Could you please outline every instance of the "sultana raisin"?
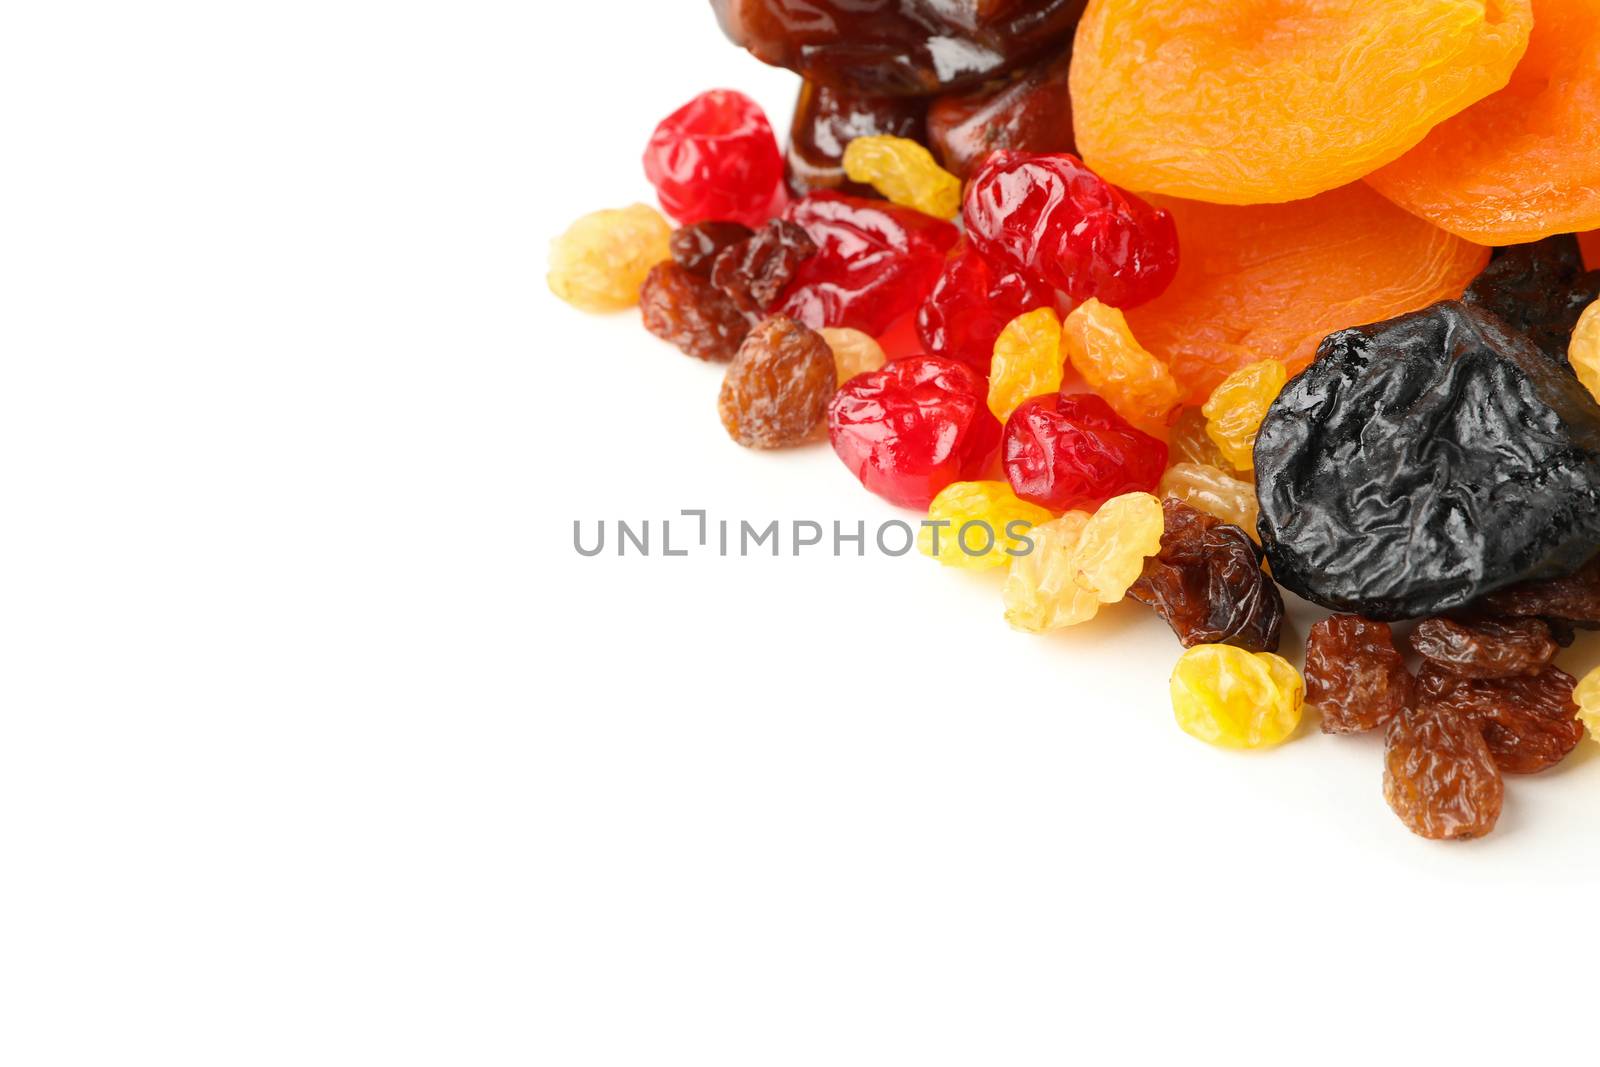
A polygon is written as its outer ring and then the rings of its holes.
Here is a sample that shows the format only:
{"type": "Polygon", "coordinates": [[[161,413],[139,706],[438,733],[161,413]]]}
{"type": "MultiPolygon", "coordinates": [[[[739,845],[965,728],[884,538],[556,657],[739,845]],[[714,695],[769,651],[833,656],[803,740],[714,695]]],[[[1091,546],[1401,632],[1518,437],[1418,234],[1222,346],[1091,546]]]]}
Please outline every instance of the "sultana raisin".
{"type": "Polygon", "coordinates": [[[683,225],[709,220],[729,220],[757,226],[772,215],[782,196],[783,161],[770,125],[760,106],[743,93],[722,89],[703,92],[662,120],[649,139],[643,158],[644,169],[666,213],[683,225]]]}
{"type": "Polygon", "coordinates": [[[801,263],[817,251],[815,244],[805,230],[794,223],[781,219],[771,219],[745,240],[727,248],[716,257],[711,274],[712,283],[726,293],[739,308],[748,314],[759,315],[772,306],[792,280],[801,263]]]}
{"type": "Polygon", "coordinates": [[[1409,640],[1412,650],[1439,668],[1461,677],[1486,679],[1538,675],[1551,663],[1559,649],[1547,624],[1536,618],[1464,621],[1441,617],[1424,620],[1412,633],[1409,640]]]}
{"type": "Polygon", "coordinates": [[[784,316],[774,316],[752,329],[740,348],[725,376],[718,404],[723,425],[734,440],[747,447],[776,448],[808,441],[824,418],[837,385],[834,358],[826,342],[816,332],[784,316]]]}
{"type": "Polygon", "coordinates": [[[1579,378],[1592,396],[1600,400],[1600,300],[1596,300],[1585,308],[1571,334],[1568,349],[1568,361],[1579,378]]]}
{"type": "Polygon", "coordinates": [[[1137,428],[1147,431],[1164,426],[1170,413],[1180,400],[1180,388],[1165,364],[1145,350],[1134,337],[1122,312],[1091,297],[1072,311],[1062,325],[1062,344],[1068,360],[1092,391],[1104,398],[1117,413],[1137,428]]]}
{"type": "Polygon", "coordinates": [[[726,295],[707,280],[674,261],[666,261],[653,267],[640,290],[641,322],[650,333],[676,346],[685,353],[704,360],[726,361],[734,357],[749,330],[749,321],[726,295]]]}
{"type": "Polygon", "coordinates": [[[1142,574],[1146,559],[1160,552],[1164,522],[1163,509],[1159,499],[1147,493],[1130,493],[1110,499],[1098,509],[1084,527],[1078,548],[1074,580],[1080,587],[1093,593],[1101,603],[1117,603],[1124,598],[1129,588],[1142,574]]]}
{"type": "Polygon", "coordinates": [[[818,331],[833,352],[838,381],[842,384],[860,374],[879,370],[886,364],[886,357],[882,348],[874,338],[858,330],[825,327],[818,331]]]}
{"type": "Polygon", "coordinates": [[[870,185],[889,201],[941,219],[952,219],[959,213],[961,202],[961,181],[938,165],[927,148],[910,139],[892,136],[874,135],[853,138],[846,146],[842,161],[845,172],[852,181],[870,185]]]}
{"type": "Polygon", "coordinates": [[[1593,738],[1600,741],[1600,668],[1596,668],[1585,675],[1574,689],[1573,699],[1578,708],[1577,716],[1593,738]]]}
{"type": "Polygon", "coordinates": [[[1573,696],[1575,679],[1551,665],[1535,676],[1493,679],[1463,678],[1432,663],[1424,664],[1418,685],[1426,700],[1477,725],[1496,765],[1503,773],[1530,774],[1551,768],[1563,760],[1582,739],[1584,731],[1573,696]]]}
{"type": "Polygon", "coordinates": [[[1183,407],[1174,419],[1169,432],[1171,454],[1174,461],[1202,465],[1225,470],[1232,467],[1206,431],[1207,421],[1200,407],[1183,407]]]}
{"type": "Polygon", "coordinates": [[[1052,520],[1054,516],[1045,509],[1018,499],[1006,483],[998,481],[955,482],[944,488],[930,503],[927,520],[920,529],[918,543],[920,551],[948,566],[977,570],[1001,567],[1027,551],[1025,537],[1030,529],[1052,520]]]}
{"type": "Polygon", "coordinates": [[[1326,734],[1374,731],[1387,725],[1415,700],[1416,684],[1400,652],[1396,649],[1389,625],[1346,614],[1336,614],[1313,625],[1309,634],[1305,659],[1305,678],[1308,702],[1318,706],[1322,715],[1321,730],[1326,734]]]}
{"type": "Polygon", "coordinates": [[[1231,473],[1214,466],[1192,463],[1177,463],[1166,470],[1157,489],[1158,496],[1175,498],[1200,511],[1240,528],[1254,540],[1258,538],[1256,530],[1258,507],[1254,483],[1237,478],[1231,473]]]}
{"type": "Polygon", "coordinates": [[[550,245],[548,284],[553,292],[564,301],[583,310],[596,312],[621,310],[638,304],[642,283],[653,266],[670,258],[671,227],[656,210],[640,203],[626,208],[597,211],[578,219],[550,245]]]}
{"type": "Polygon", "coordinates": [[[716,258],[725,249],[750,237],[755,231],[741,223],[721,221],[707,221],[682,227],[673,232],[669,244],[672,259],[682,267],[699,276],[709,278],[716,258]]]}
{"type": "Polygon", "coordinates": [[[1229,375],[1212,393],[1202,410],[1207,419],[1207,433],[1235,469],[1248,472],[1254,468],[1253,450],[1261,423],[1272,403],[1287,382],[1287,373],[1282,363],[1275,360],[1267,360],[1247,365],[1229,375]]]}
{"type": "Polygon", "coordinates": [[[1030,534],[1034,550],[1012,560],[1002,592],[1006,619],[1013,628],[1030,633],[1041,633],[1082,623],[1096,616],[1100,607],[1099,597],[1076,582],[1079,543],[1091,515],[1082,511],[1069,511],[1059,517],[1034,527],[1030,534]]]}
{"type": "Polygon", "coordinates": [[[1044,307],[1021,314],[1006,325],[994,343],[989,375],[988,407],[1003,423],[1022,402],[1035,396],[1057,393],[1061,387],[1064,365],[1061,350],[1062,327],[1060,319],[1052,308],[1044,307]]]}
{"type": "Polygon", "coordinates": [[[1264,652],[1253,653],[1233,646],[1209,644],[1188,648],[1179,659],[1170,681],[1171,700],[1178,723],[1185,732],[1207,743],[1228,748],[1255,749],[1275,746],[1291,736],[1301,720],[1305,685],[1291,664],[1275,654],[1264,652]]]}
{"type": "Polygon", "coordinates": [[[1051,395],[1034,397],[1018,406],[1005,424],[1002,461],[1008,478],[1019,496],[1056,511],[1095,505],[1121,493],[1154,490],[1166,465],[1166,444],[1135,429],[1117,415],[1101,397],[1084,393],[1061,396],[1051,395]]]}
{"type": "Polygon", "coordinates": [[[1471,719],[1425,699],[1419,705],[1405,709],[1391,722],[1386,735],[1384,798],[1410,831],[1428,839],[1471,839],[1491,832],[1502,810],[1504,783],[1481,730],[1471,719]]]}

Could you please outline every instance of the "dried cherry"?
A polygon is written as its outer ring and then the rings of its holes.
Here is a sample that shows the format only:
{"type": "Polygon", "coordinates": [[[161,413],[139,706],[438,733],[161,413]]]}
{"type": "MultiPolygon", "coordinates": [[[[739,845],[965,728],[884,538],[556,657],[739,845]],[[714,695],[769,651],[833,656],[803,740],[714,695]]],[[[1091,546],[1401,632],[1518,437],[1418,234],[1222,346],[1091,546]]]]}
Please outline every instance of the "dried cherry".
{"type": "Polygon", "coordinates": [[[1130,426],[1099,395],[1084,394],[1036,396],[1015,408],[1005,426],[1003,460],[1007,477],[1018,496],[1058,512],[1097,504],[1127,492],[1152,492],[1158,485],[1168,459],[1165,443],[1130,426]]]}
{"type": "Polygon", "coordinates": [[[722,423],[734,440],[747,447],[774,448],[798,444],[811,439],[824,418],[837,384],[834,355],[824,339],[811,329],[780,315],[764,321],[749,333],[724,377],[718,405],[722,423]]]}
{"type": "Polygon", "coordinates": [[[1410,831],[1429,839],[1468,839],[1482,836],[1493,830],[1503,806],[1504,782],[1479,726],[1470,718],[1425,699],[1419,704],[1405,710],[1391,722],[1386,737],[1384,795],[1390,806],[1410,831]]]}
{"type": "Polygon", "coordinates": [[[739,308],[748,314],[759,315],[773,304],[793,279],[800,264],[816,252],[816,245],[804,229],[792,222],[782,219],[771,219],[748,238],[723,250],[713,264],[711,279],[714,285],[728,295],[739,308]]]}
{"type": "Polygon", "coordinates": [[[1014,71],[1008,78],[962,93],[938,97],[927,110],[927,133],[929,144],[946,168],[965,179],[991,151],[1004,150],[1031,152],[1071,152],[1075,151],[1070,97],[1067,86],[1071,55],[1069,49],[1039,63],[1014,71]]]}
{"type": "Polygon", "coordinates": [[[749,330],[749,322],[737,306],[708,280],[676,262],[668,260],[652,268],[640,290],[639,299],[643,326],[652,334],[674,345],[687,354],[705,360],[726,361],[734,357],[749,330]]]}
{"type": "Polygon", "coordinates": [[[1585,731],[1573,696],[1576,680],[1552,665],[1534,676],[1493,679],[1464,678],[1430,662],[1422,670],[1418,684],[1425,700],[1477,726],[1496,765],[1504,773],[1530,774],[1545,770],[1561,762],[1582,739],[1585,731]]]}
{"type": "Polygon", "coordinates": [[[662,121],[651,136],[643,157],[646,176],[655,187],[662,206],[668,215],[684,225],[710,220],[735,221],[758,226],[771,215],[782,190],[783,161],[770,125],[760,106],[744,94],[731,90],[713,90],[700,94],[662,121]]]}
{"type": "Polygon", "coordinates": [[[1408,641],[1413,651],[1440,669],[1465,678],[1488,679],[1538,675],[1550,664],[1560,647],[1553,638],[1548,625],[1536,618],[1465,621],[1441,617],[1424,620],[1412,633],[1408,641]]]}
{"type": "Polygon", "coordinates": [[[1305,661],[1307,700],[1321,708],[1323,733],[1355,733],[1381,729],[1415,701],[1416,683],[1394,643],[1390,626],[1347,614],[1336,614],[1313,625],[1309,633],[1305,661]]]}
{"type": "Polygon", "coordinates": [[[987,375],[996,342],[1005,326],[1023,313],[1054,305],[1054,291],[1034,284],[1019,272],[994,268],[964,242],[947,261],[919,310],[916,322],[919,337],[928,354],[957,359],[987,375]]]}
{"type": "Polygon", "coordinates": [[[786,185],[797,196],[828,188],[852,195],[874,196],[873,188],[847,180],[841,160],[848,142],[860,136],[887,135],[924,141],[926,100],[918,98],[871,96],[806,80],[801,87],[791,123],[785,158],[786,185]]]}

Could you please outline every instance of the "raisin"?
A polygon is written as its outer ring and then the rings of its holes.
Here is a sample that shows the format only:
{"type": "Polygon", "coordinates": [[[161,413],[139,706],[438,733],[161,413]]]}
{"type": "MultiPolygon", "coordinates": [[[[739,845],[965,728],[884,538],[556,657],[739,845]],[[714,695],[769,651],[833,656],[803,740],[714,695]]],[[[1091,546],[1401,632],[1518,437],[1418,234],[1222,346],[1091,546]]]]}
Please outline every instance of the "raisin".
{"type": "Polygon", "coordinates": [[[807,81],[801,87],[791,123],[785,159],[786,179],[789,189],[798,197],[827,188],[855,196],[876,195],[872,187],[851,182],[844,172],[843,157],[848,142],[859,137],[883,135],[922,141],[927,101],[916,98],[871,96],[807,81]]]}
{"type": "Polygon", "coordinates": [[[1095,617],[1100,607],[1099,596],[1077,583],[1079,545],[1091,515],[1082,511],[1069,511],[1059,517],[1035,527],[1030,533],[1033,550],[1013,559],[1002,592],[1006,619],[1013,628],[1029,633],[1041,633],[1079,624],[1095,617]]]}
{"type": "Polygon", "coordinates": [[[1033,154],[1003,151],[992,154],[970,179],[964,196],[963,215],[969,242],[987,260],[1024,274],[1033,282],[1062,290],[1078,303],[1093,296],[1115,307],[1130,307],[1152,299],[1168,287],[1179,265],[1178,237],[1170,214],[1103,181],[1071,154],[1033,154]]]}
{"type": "Polygon", "coordinates": [[[1178,462],[1166,470],[1158,487],[1158,496],[1176,498],[1196,509],[1242,529],[1253,539],[1257,539],[1258,508],[1254,483],[1235,478],[1231,473],[1210,465],[1178,462]]]}
{"type": "Polygon", "coordinates": [[[641,322],[649,332],[674,345],[687,354],[705,360],[726,361],[734,357],[749,330],[748,320],[726,295],[707,280],[675,262],[667,261],[652,268],[640,291],[641,322]]]}
{"type": "Polygon", "coordinates": [[[825,341],[814,331],[785,317],[776,316],[751,329],[724,378],[718,405],[723,425],[734,440],[747,447],[776,448],[808,441],[825,416],[837,384],[833,355],[825,341]]]}
{"type": "Polygon", "coordinates": [[[1121,311],[1092,298],[1073,309],[1063,324],[1062,341],[1068,360],[1092,390],[1104,398],[1117,413],[1133,425],[1146,430],[1164,426],[1169,415],[1180,399],[1180,390],[1165,363],[1150,354],[1136,341],[1121,311]]]}
{"type": "Polygon", "coordinates": [[[1035,396],[1058,393],[1062,383],[1064,364],[1061,348],[1062,327],[1059,317],[1052,308],[1040,308],[1018,316],[1003,329],[994,344],[987,406],[1003,423],[1021,403],[1035,396]]]}
{"type": "Polygon", "coordinates": [[[1425,664],[1418,680],[1424,699],[1478,726],[1496,765],[1503,773],[1530,774],[1545,770],[1561,762],[1583,738],[1584,730],[1574,698],[1575,679],[1552,665],[1535,676],[1492,679],[1462,677],[1431,663],[1425,664]]]}
{"type": "Polygon", "coordinates": [[[1578,708],[1578,718],[1595,740],[1600,740],[1600,667],[1585,675],[1574,689],[1573,698],[1578,708]]]}
{"type": "Polygon", "coordinates": [[[779,303],[777,310],[815,329],[824,326],[853,328],[880,337],[894,320],[918,307],[943,268],[947,253],[959,236],[954,225],[896,205],[822,192],[795,202],[785,210],[785,218],[806,230],[818,251],[799,265],[794,280],[779,303]]]}
{"type": "Polygon", "coordinates": [[[961,181],[939,166],[928,149],[910,139],[891,136],[875,135],[854,138],[846,147],[842,162],[846,173],[852,181],[869,185],[891,202],[941,219],[952,219],[959,213],[961,202],[961,181]]]}
{"type": "Polygon", "coordinates": [[[1271,404],[1288,380],[1283,364],[1274,359],[1247,365],[1232,373],[1215,389],[1202,409],[1207,421],[1207,433],[1236,471],[1251,471],[1254,466],[1253,452],[1260,425],[1271,404]]]}
{"type": "Polygon", "coordinates": [[[964,242],[947,262],[917,314],[918,335],[928,354],[960,360],[982,373],[989,374],[993,350],[1004,327],[1024,313],[1054,305],[1054,291],[1034,284],[1018,272],[994,269],[964,242]]]}
{"type": "Polygon", "coordinates": [[[1474,610],[1483,614],[1499,617],[1539,617],[1550,623],[1557,620],[1587,628],[1600,626],[1600,557],[1596,557],[1573,574],[1551,579],[1520,583],[1492,594],[1474,605],[1474,610]]]}
{"type": "Polygon", "coordinates": [[[919,530],[919,551],[946,565],[966,569],[981,570],[1003,566],[1019,555],[1026,554],[1021,539],[1031,528],[1053,520],[1052,513],[1017,498],[1006,483],[997,481],[964,481],[952,483],[939,492],[929,506],[928,519],[919,530]]]}
{"type": "Polygon", "coordinates": [[[754,232],[751,228],[740,223],[719,221],[707,221],[680,228],[673,232],[669,245],[672,258],[677,264],[695,274],[709,279],[715,258],[725,249],[749,238],[754,232]]]}
{"type": "Polygon", "coordinates": [[[781,219],[771,219],[745,240],[729,247],[717,256],[711,272],[712,283],[726,293],[739,308],[748,314],[759,315],[769,308],[791,282],[800,264],[816,252],[816,246],[806,231],[794,223],[781,219]]]}
{"type": "Polygon", "coordinates": [[[1546,623],[1534,618],[1497,620],[1487,619],[1469,622],[1437,617],[1423,621],[1410,635],[1410,646],[1417,654],[1444,670],[1461,677],[1487,679],[1538,675],[1551,663],[1559,648],[1546,623]]]}
{"type": "Polygon", "coordinates": [[[1005,149],[1029,152],[1074,152],[1071,103],[1067,87],[1071,51],[1064,51],[1040,63],[1016,71],[1004,80],[963,93],[943,96],[934,101],[927,112],[927,131],[930,147],[951,172],[964,179],[993,151],[1005,149]]]}
{"type": "Polygon", "coordinates": [[[818,331],[833,352],[838,381],[843,384],[858,375],[880,369],[886,364],[886,357],[882,348],[874,338],[859,331],[841,328],[823,328],[818,331]]]}
{"type": "Polygon", "coordinates": [[[1573,330],[1585,308],[1600,296],[1600,270],[1585,272],[1577,241],[1571,234],[1498,250],[1491,263],[1477,277],[1462,295],[1462,303],[1496,315],[1516,332],[1526,335],[1557,361],[1566,361],[1573,330]]]}
{"type": "Polygon", "coordinates": [[[1261,551],[1244,531],[1205,514],[1180,501],[1170,498],[1163,501],[1164,528],[1159,555],[1147,560],[1141,577],[1128,589],[1128,596],[1157,610],[1186,648],[1202,644],[1228,644],[1250,651],[1277,651],[1285,608],[1276,585],[1261,569],[1261,551]]]}
{"type": "Polygon", "coordinates": [[[1277,655],[1265,652],[1255,653],[1227,645],[1201,645],[1187,649],[1180,658],[1170,680],[1171,699],[1178,725],[1193,737],[1220,747],[1250,749],[1272,747],[1291,737],[1301,719],[1305,686],[1293,666],[1277,655]]]}
{"type": "Polygon", "coordinates": [[[1492,314],[1449,301],[1383,323],[1342,331],[1326,338],[1314,363],[1282,390],[1262,423],[1255,448],[1263,543],[1278,582],[1322,606],[1384,620],[1442,614],[1516,583],[1571,574],[1589,558],[1600,539],[1600,406],[1573,375],[1492,314]]]}
{"type": "Polygon", "coordinates": [[[666,213],[684,225],[710,220],[736,221],[756,227],[772,215],[782,195],[783,162],[771,127],[760,106],[744,94],[729,90],[712,90],[699,95],[661,121],[650,138],[643,157],[644,169],[666,213]]]}
{"type": "Polygon", "coordinates": [[[1333,734],[1365,732],[1384,727],[1415,701],[1415,679],[1407,669],[1402,654],[1396,649],[1389,625],[1346,614],[1336,614],[1313,625],[1309,634],[1305,659],[1305,677],[1308,701],[1318,706],[1322,715],[1321,732],[1333,734]]]}
{"type": "Polygon", "coordinates": [[[828,410],[830,440],[837,455],[867,489],[894,504],[925,510],[937,493],[953,482],[981,477],[993,460],[1000,437],[1000,425],[986,408],[984,380],[963,363],[932,357],[915,357],[888,362],[881,370],[856,376],[839,388],[828,410]]]}
{"type": "Polygon", "coordinates": [[[1145,493],[1130,493],[1111,499],[1097,510],[1084,527],[1078,547],[1074,579],[1079,587],[1094,593],[1101,603],[1121,602],[1132,584],[1141,577],[1147,558],[1157,555],[1161,548],[1164,519],[1162,504],[1153,496],[1145,493]]]}
{"type": "Polygon", "coordinates": [[[1417,706],[1405,709],[1391,722],[1386,735],[1384,796],[1391,808],[1411,832],[1430,839],[1471,839],[1492,832],[1502,809],[1504,783],[1481,730],[1471,719],[1425,699],[1417,706]]]}
{"type": "Polygon", "coordinates": [[[1170,449],[1174,460],[1226,470],[1231,466],[1206,431],[1208,421],[1199,407],[1183,407],[1174,419],[1170,431],[1170,449]]]}
{"type": "Polygon", "coordinates": [[[639,303],[640,287],[653,266],[670,258],[670,227],[657,211],[640,203],[623,209],[596,211],[577,220],[550,245],[548,284],[557,297],[582,310],[598,312],[625,309],[639,303]]]}
{"type": "Polygon", "coordinates": [[[1092,394],[1038,396],[1024,402],[1013,411],[1004,429],[1003,460],[1007,477],[1019,496],[1055,511],[1094,505],[1126,492],[1147,492],[1155,490],[1167,462],[1166,444],[1129,426],[1103,399],[1092,394]]]}
{"type": "Polygon", "coordinates": [[[1600,398],[1600,300],[1595,300],[1583,311],[1571,334],[1567,354],[1568,362],[1591,395],[1600,398]]]}

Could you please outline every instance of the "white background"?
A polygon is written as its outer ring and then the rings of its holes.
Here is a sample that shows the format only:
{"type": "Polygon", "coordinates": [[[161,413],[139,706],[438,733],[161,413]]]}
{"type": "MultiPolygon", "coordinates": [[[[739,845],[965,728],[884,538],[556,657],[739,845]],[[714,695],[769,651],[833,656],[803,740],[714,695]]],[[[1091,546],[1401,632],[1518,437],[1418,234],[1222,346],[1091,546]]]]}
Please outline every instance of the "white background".
{"type": "Polygon", "coordinates": [[[661,518],[695,506],[731,520],[892,518],[821,448],[757,455],[730,444],[713,414],[718,374],[644,335],[633,315],[587,318],[546,293],[546,241],[579,213],[647,197],[637,157],[655,120],[703,87],[744,87],[785,123],[794,82],[723,43],[704,3],[55,2],[10,5],[0,17],[0,566],[0,1061],[10,1064],[874,1065],[1104,1063],[1216,1050],[1239,1062],[1390,1060],[1417,1049],[1477,1057],[1588,1049],[1600,835],[1600,762],[1591,743],[1554,774],[1511,782],[1499,832],[1478,844],[1433,845],[1407,835],[1381,801],[1379,741],[1303,736],[1264,756],[1216,752],[1175,729],[1165,691],[1177,644],[1157,619],[1130,607],[1080,631],[1036,639],[1007,630],[995,578],[947,572],[923,558],[579,558],[573,520],[661,518]]]}

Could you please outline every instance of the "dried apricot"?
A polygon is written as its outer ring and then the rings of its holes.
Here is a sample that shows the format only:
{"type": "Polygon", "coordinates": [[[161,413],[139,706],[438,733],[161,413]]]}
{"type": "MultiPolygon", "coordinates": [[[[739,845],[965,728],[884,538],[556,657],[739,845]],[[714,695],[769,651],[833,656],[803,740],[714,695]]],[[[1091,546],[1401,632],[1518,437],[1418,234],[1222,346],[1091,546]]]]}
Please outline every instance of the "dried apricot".
{"type": "Polygon", "coordinates": [[[928,516],[919,533],[919,551],[947,565],[965,569],[987,569],[1002,566],[1030,550],[1025,538],[1030,529],[1052,520],[1054,516],[1047,510],[1019,499],[1004,481],[971,481],[953,483],[940,491],[930,504],[928,516]]]}
{"type": "Polygon", "coordinates": [[[1094,0],[1078,25],[1070,77],[1076,143],[1087,162],[1109,181],[1133,189],[1234,205],[1304,199],[1357,180],[1412,148],[1437,124],[1504,86],[1527,45],[1532,18],[1528,0],[1473,3],[1444,0],[1094,0]]]}
{"type": "Polygon", "coordinates": [[[1041,633],[1078,624],[1094,618],[1100,607],[1099,596],[1075,582],[1079,543],[1090,516],[1087,512],[1074,510],[1033,528],[1030,534],[1034,546],[1032,551],[1013,559],[1002,592],[1006,619],[1012,627],[1026,632],[1041,633]]]}
{"type": "Polygon", "coordinates": [[[1143,344],[1168,364],[1192,404],[1201,404],[1227,375],[1242,366],[1265,359],[1280,359],[1292,374],[1310,362],[1323,336],[1358,323],[1375,322],[1458,295],[1489,261],[1489,251],[1452,236],[1400,210],[1359,183],[1299,203],[1248,207],[1227,207],[1170,199],[1156,201],[1173,215],[1185,254],[1173,284],[1152,302],[1128,311],[1130,327],[1143,344]]]}
{"type": "Polygon", "coordinates": [[[641,203],[626,208],[596,211],[577,219],[563,234],[552,241],[549,259],[548,285],[564,301],[583,310],[595,312],[621,310],[638,304],[640,289],[652,267],[670,258],[671,227],[658,211],[641,203]]]}
{"type": "Polygon", "coordinates": [[[988,407],[1003,424],[1020,404],[1033,397],[1057,392],[1061,386],[1065,363],[1061,352],[1062,324],[1052,308],[1039,308],[1020,315],[1005,326],[994,344],[988,395],[988,407]]]}
{"type": "Polygon", "coordinates": [[[1394,162],[1368,176],[1368,183],[1400,206],[1457,235],[1482,244],[1506,245],[1600,226],[1600,132],[1594,120],[1600,109],[1600,0],[1533,0],[1534,25],[1526,52],[1506,87],[1435,127],[1421,143],[1394,162]]]}
{"type": "Polygon", "coordinates": [[[1254,469],[1253,450],[1257,434],[1268,409],[1287,381],[1287,371],[1278,360],[1266,360],[1243,367],[1229,375],[1213,392],[1201,410],[1207,419],[1207,433],[1236,470],[1249,471],[1254,469]]]}
{"type": "Polygon", "coordinates": [[[1194,737],[1220,747],[1252,749],[1275,746],[1288,738],[1299,724],[1303,707],[1304,683],[1292,665],[1274,653],[1255,653],[1231,646],[1207,644],[1189,648],[1181,656],[1170,680],[1171,701],[1180,727],[1194,737]]]}
{"type": "Polygon", "coordinates": [[[1181,389],[1165,364],[1143,348],[1134,337],[1122,312],[1091,297],[1072,311],[1062,324],[1062,343],[1067,359],[1092,390],[1104,398],[1118,414],[1136,427],[1148,431],[1163,425],[1180,398],[1181,389]]]}

